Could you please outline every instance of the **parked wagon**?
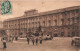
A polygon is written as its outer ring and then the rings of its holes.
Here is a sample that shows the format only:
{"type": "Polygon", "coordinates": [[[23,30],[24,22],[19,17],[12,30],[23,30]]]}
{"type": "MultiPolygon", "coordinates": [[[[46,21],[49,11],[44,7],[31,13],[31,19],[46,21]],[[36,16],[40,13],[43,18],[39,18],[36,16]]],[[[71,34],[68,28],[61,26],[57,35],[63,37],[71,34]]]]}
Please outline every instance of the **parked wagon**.
{"type": "Polygon", "coordinates": [[[79,47],[80,47],[80,37],[73,37],[72,42],[71,41],[72,45],[79,47]]]}

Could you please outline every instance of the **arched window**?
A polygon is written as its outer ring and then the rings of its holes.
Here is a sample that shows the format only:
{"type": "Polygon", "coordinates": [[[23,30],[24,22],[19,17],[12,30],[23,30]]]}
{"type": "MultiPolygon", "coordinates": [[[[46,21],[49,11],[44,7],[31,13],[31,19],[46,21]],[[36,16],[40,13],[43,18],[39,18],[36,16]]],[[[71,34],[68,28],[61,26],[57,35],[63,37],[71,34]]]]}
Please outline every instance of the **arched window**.
{"type": "Polygon", "coordinates": [[[49,22],[49,26],[51,26],[51,20],[47,21],[49,22]]]}
{"type": "Polygon", "coordinates": [[[57,26],[57,20],[55,18],[54,23],[55,21],[55,26],[57,26]]]}
{"type": "Polygon", "coordinates": [[[62,23],[62,27],[64,24],[64,19],[61,19],[62,23]]]}

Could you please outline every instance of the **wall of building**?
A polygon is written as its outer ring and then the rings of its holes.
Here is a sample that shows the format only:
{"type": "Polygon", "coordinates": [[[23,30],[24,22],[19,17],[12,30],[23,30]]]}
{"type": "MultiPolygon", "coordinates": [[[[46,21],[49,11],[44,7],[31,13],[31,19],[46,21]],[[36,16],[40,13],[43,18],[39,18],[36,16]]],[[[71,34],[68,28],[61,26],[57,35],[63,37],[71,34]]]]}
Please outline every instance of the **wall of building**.
{"type": "MultiPolygon", "coordinates": [[[[37,16],[33,16],[29,17],[26,16],[26,18],[22,18],[10,20],[4,21],[4,26],[5,30],[9,30],[9,34],[15,35],[19,35],[21,33],[25,34],[29,32],[29,31],[34,32],[35,32],[38,27],[41,26],[44,33],[45,34],[50,34],[54,36],[73,36],[77,35],[78,36],[80,32],[79,33],[79,29],[80,25],[79,27],[80,19],[79,13],[80,14],[79,10],[80,8],[75,8],[77,9],[67,10],[66,12],[66,10],[62,12],[47,14],[37,16]]],[[[24,15],[23,17],[25,17],[24,15]]]]}

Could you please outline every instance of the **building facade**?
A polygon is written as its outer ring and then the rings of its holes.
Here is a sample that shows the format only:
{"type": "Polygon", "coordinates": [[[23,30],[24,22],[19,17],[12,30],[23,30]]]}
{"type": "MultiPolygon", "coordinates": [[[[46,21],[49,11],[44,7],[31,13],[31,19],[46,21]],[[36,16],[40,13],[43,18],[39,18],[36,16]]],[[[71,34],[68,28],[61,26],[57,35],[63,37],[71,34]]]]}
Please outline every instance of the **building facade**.
{"type": "Polygon", "coordinates": [[[43,33],[44,34],[49,34],[55,36],[80,36],[79,33],[80,35],[80,6],[73,6],[75,7],[71,7],[60,9],[50,11],[38,13],[38,11],[34,9],[33,10],[25,11],[23,16],[14,18],[8,19],[3,22],[4,28],[8,33],[9,34],[15,35],[19,35],[21,33],[24,35],[25,34],[29,32],[29,31],[34,32],[36,31],[39,26],[41,26],[43,33]]]}

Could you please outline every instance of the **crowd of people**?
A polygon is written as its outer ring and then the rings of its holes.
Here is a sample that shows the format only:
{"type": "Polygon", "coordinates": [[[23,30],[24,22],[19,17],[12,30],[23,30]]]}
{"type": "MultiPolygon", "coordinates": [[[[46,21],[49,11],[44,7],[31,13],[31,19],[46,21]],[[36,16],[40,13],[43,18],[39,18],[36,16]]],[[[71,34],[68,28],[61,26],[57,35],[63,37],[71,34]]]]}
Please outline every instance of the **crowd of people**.
{"type": "Polygon", "coordinates": [[[27,39],[28,45],[30,42],[31,41],[33,45],[36,44],[37,46],[38,43],[42,44],[43,38],[43,33],[39,32],[41,33],[35,32],[37,33],[33,33],[29,32],[26,37],[27,39]]]}
{"type": "Polygon", "coordinates": [[[12,37],[14,36],[7,36],[5,37],[1,37],[1,43],[2,41],[1,46],[4,48],[2,49],[6,49],[7,48],[6,43],[7,42],[13,42],[14,38],[16,40],[19,38],[16,36],[12,37]]]}
{"type": "Polygon", "coordinates": [[[38,45],[38,43],[42,44],[43,38],[41,37],[37,37],[31,36],[33,37],[27,37],[27,41],[29,45],[30,44],[30,40],[34,46],[34,44],[38,45]]]}
{"type": "MultiPolygon", "coordinates": [[[[29,45],[31,41],[33,45],[35,45],[42,44],[44,39],[43,38],[43,33],[41,32],[37,33],[39,32],[33,33],[30,32],[26,34],[26,41],[28,44],[29,45]]],[[[3,41],[3,49],[7,48],[6,43],[7,42],[13,42],[14,40],[17,41],[19,37],[20,36],[8,36],[7,38],[3,37],[4,38],[1,38],[2,43],[3,41]]]]}
{"type": "MultiPolygon", "coordinates": [[[[40,42],[41,45],[43,40],[41,36],[40,37],[38,36],[31,36],[30,33],[27,37],[26,35],[26,39],[28,43],[29,44],[30,44],[30,40],[34,46],[35,42],[36,44],[36,45],[40,42]]],[[[14,40],[17,41],[18,40],[18,36],[6,36],[8,37],[3,37],[2,36],[1,41],[3,44],[3,49],[6,49],[7,48],[6,43],[7,42],[13,42],[14,40]]]]}
{"type": "Polygon", "coordinates": [[[14,41],[12,40],[18,40],[18,36],[9,36],[7,41],[12,42],[14,41]]]}

